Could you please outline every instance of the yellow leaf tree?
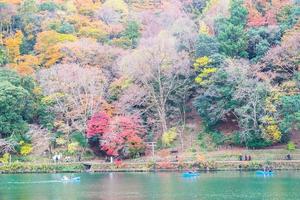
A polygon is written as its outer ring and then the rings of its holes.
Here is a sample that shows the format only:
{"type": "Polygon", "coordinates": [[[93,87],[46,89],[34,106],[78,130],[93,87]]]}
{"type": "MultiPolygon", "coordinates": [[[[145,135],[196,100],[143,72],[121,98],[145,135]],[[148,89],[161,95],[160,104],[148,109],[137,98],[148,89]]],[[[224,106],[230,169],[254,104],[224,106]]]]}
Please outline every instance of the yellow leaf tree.
{"type": "Polygon", "coordinates": [[[14,63],[14,60],[18,57],[20,56],[20,46],[22,43],[23,36],[22,32],[18,30],[13,36],[9,37],[4,39],[4,44],[6,47],[8,52],[9,62],[14,63]]]}
{"type": "Polygon", "coordinates": [[[177,136],[177,131],[176,127],[172,127],[174,128],[171,128],[162,135],[162,141],[163,145],[167,146],[168,148],[176,138],[177,136]]]}
{"type": "Polygon", "coordinates": [[[38,58],[36,56],[30,55],[21,55],[15,59],[15,62],[9,65],[12,68],[16,70],[19,74],[24,75],[32,75],[37,67],[38,65],[38,58]]]}
{"type": "Polygon", "coordinates": [[[67,41],[74,41],[77,39],[76,36],[69,34],[61,34],[54,31],[45,31],[40,33],[39,33],[37,37],[37,42],[35,46],[35,49],[38,54],[39,64],[46,67],[49,67],[54,64],[62,58],[62,55],[60,51],[61,47],[60,44],[67,41]]]}
{"type": "Polygon", "coordinates": [[[209,77],[218,70],[217,69],[217,68],[209,66],[210,63],[212,62],[210,58],[206,56],[204,56],[196,59],[195,63],[193,64],[194,66],[195,71],[200,71],[199,75],[195,78],[195,82],[199,84],[200,85],[205,85],[209,83],[209,77]]]}

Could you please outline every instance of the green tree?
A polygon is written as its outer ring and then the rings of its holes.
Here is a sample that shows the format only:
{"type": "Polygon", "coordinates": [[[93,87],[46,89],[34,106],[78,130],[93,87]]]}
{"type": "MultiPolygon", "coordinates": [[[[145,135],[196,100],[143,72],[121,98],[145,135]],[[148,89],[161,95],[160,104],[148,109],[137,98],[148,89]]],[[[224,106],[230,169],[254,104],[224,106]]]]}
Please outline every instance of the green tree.
{"type": "Polygon", "coordinates": [[[26,133],[28,130],[28,126],[22,115],[25,109],[26,105],[26,101],[29,97],[29,93],[25,89],[20,86],[16,86],[11,83],[7,81],[1,81],[0,84],[0,133],[2,137],[6,137],[13,133],[22,134],[26,133]]]}
{"type": "Polygon", "coordinates": [[[279,44],[281,38],[281,34],[279,29],[277,28],[272,28],[260,27],[258,28],[253,28],[249,29],[247,33],[249,38],[248,43],[247,51],[248,53],[248,58],[252,60],[256,61],[263,57],[270,47],[279,44]]]}
{"type": "Polygon", "coordinates": [[[196,57],[199,57],[210,56],[219,52],[219,44],[217,40],[213,37],[205,34],[200,34],[197,40],[196,45],[196,57]]]}
{"type": "Polygon", "coordinates": [[[28,15],[34,13],[36,13],[38,10],[37,4],[36,0],[23,0],[21,4],[20,9],[19,11],[21,15],[28,15]]]}
{"type": "Polygon", "coordinates": [[[6,51],[4,47],[0,45],[0,66],[2,66],[6,64],[7,62],[7,58],[8,60],[7,55],[6,51]]]}
{"type": "Polygon", "coordinates": [[[130,40],[131,41],[131,45],[134,49],[137,45],[138,39],[140,36],[141,35],[139,31],[139,24],[137,22],[133,21],[129,21],[126,28],[123,33],[122,36],[130,40]]]}
{"type": "Polygon", "coordinates": [[[291,29],[298,21],[300,16],[300,7],[297,5],[289,5],[287,6],[286,6],[278,13],[276,17],[281,29],[282,33],[286,31],[287,29],[291,29]]]}
{"type": "Polygon", "coordinates": [[[39,5],[39,10],[42,11],[47,11],[52,12],[56,11],[58,7],[54,2],[50,1],[46,2],[44,2],[39,5]]]}
{"type": "Polygon", "coordinates": [[[67,22],[62,22],[58,28],[57,32],[64,34],[71,34],[75,32],[75,29],[73,25],[67,22]]]}
{"type": "Polygon", "coordinates": [[[229,21],[234,25],[239,26],[245,26],[247,22],[248,14],[248,13],[247,9],[243,6],[243,0],[232,0],[230,10],[231,16],[229,21]]]}
{"type": "Polygon", "coordinates": [[[196,98],[194,102],[194,105],[207,126],[209,127],[213,127],[219,123],[225,116],[228,113],[235,107],[235,102],[231,99],[233,99],[234,89],[236,87],[236,83],[228,81],[228,73],[223,70],[218,70],[215,74],[211,79],[210,84],[204,89],[203,93],[196,98]]]}
{"type": "Polygon", "coordinates": [[[216,23],[216,28],[217,38],[219,42],[220,46],[220,52],[228,56],[233,57],[247,57],[247,48],[248,38],[245,30],[244,30],[247,22],[248,10],[243,6],[243,2],[240,0],[233,0],[231,5],[230,12],[231,15],[229,19],[221,18],[216,23]]]}
{"type": "Polygon", "coordinates": [[[239,127],[239,132],[238,132],[234,142],[238,144],[254,147],[263,146],[271,144],[264,136],[261,129],[262,119],[265,114],[265,100],[268,94],[268,89],[265,83],[260,81],[251,75],[251,66],[246,62],[231,60],[227,60],[213,75],[207,83],[208,83],[198,97],[194,100],[194,105],[202,119],[208,130],[213,130],[218,125],[228,120],[233,120],[237,122],[239,127]]]}
{"type": "Polygon", "coordinates": [[[220,52],[228,56],[233,57],[247,57],[247,52],[248,38],[243,26],[237,25],[228,22],[224,22],[219,28],[217,37],[220,45],[220,52]]]}
{"type": "Polygon", "coordinates": [[[281,107],[280,112],[283,117],[283,119],[280,124],[281,131],[289,135],[290,134],[292,129],[294,128],[300,130],[300,95],[294,95],[292,96],[284,96],[281,98],[281,102],[282,106],[281,107]]]}
{"type": "Polygon", "coordinates": [[[45,127],[49,127],[48,124],[51,123],[51,112],[49,112],[48,105],[42,101],[42,95],[36,93],[37,87],[35,81],[30,77],[20,77],[16,72],[2,68],[0,71],[0,135],[3,137],[7,137],[13,133],[18,134],[23,134],[27,132],[29,123],[38,123],[45,127]]]}
{"type": "Polygon", "coordinates": [[[18,18],[20,19],[20,29],[21,29],[24,36],[20,49],[21,54],[29,54],[33,52],[34,46],[36,42],[36,37],[37,33],[41,31],[41,20],[39,16],[38,15],[38,6],[36,0],[23,0],[20,6],[18,18]]]}

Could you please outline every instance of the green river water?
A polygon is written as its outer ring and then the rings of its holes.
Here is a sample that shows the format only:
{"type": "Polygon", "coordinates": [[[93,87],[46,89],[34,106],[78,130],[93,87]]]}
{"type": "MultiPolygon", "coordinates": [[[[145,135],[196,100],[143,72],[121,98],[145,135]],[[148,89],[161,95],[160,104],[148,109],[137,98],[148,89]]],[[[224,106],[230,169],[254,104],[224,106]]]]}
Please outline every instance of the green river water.
{"type": "MultiPolygon", "coordinates": [[[[256,176],[254,172],[228,172],[202,173],[198,178],[183,178],[180,173],[97,173],[91,174],[87,173],[81,174],[73,174],[73,176],[81,176],[81,183],[64,183],[59,181],[64,174],[7,174],[0,175],[0,200],[100,200],[150,200],[154,199],[167,200],[251,200],[300,200],[300,172],[294,171],[281,171],[270,177],[256,176]]],[[[66,175],[71,177],[71,174],[66,175]]]]}

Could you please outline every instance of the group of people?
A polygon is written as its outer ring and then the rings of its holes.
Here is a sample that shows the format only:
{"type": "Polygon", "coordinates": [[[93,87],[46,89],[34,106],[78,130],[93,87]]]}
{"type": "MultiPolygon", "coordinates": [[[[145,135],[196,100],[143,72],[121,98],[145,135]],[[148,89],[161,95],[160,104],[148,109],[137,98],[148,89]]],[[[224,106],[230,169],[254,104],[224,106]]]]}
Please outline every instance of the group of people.
{"type": "MultiPolygon", "coordinates": [[[[67,156],[63,157],[64,156],[60,153],[58,154],[56,153],[53,157],[52,155],[52,159],[54,163],[57,163],[61,161],[66,162],[70,162],[75,161],[75,159],[73,160],[71,156],[67,156]]],[[[81,153],[78,153],[77,156],[77,162],[81,162],[81,153]]]]}
{"type": "Polygon", "coordinates": [[[242,160],[247,161],[251,161],[252,159],[251,155],[245,155],[243,160],[243,156],[241,155],[240,154],[239,159],[240,161],[244,161],[242,160]]]}

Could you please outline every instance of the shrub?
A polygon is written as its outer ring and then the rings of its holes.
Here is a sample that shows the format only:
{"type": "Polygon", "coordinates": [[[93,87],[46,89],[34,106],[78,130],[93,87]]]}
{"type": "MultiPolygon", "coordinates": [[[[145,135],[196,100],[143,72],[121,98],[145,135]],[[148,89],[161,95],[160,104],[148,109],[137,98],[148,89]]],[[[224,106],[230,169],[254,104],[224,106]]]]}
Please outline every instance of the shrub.
{"type": "Polygon", "coordinates": [[[20,150],[20,154],[23,156],[25,156],[31,153],[32,151],[32,145],[24,142],[25,141],[21,141],[19,144],[21,145],[20,150]]]}
{"type": "Polygon", "coordinates": [[[177,131],[176,127],[172,127],[174,128],[171,128],[162,135],[162,141],[163,145],[167,147],[171,146],[171,145],[176,138],[177,136],[177,131]]]}
{"type": "Polygon", "coordinates": [[[65,145],[67,141],[62,137],[58,137],[59,138],[56,138],[55,142],[57,143],[55,144],[61,145],[65,145]]]}
{"type": "Polygon", "coordinates": [[[288,142],[287,146],[287,150],[292,151],[294,151],[296,148],[296,146],[294,142],[290,141],[291,142],[288,142]]]}
{"type": "Polygon", "coordinates": [[[2,157],[0,159],[0,163],[8,163],[9,162],[10,154],[8,153],[4,153],[2,157]]]}
{"type": "Polygon", "coordinates": [[[72,141],[76,142],[80,145],[79,146],[84,148],[87,147],[87,140],[84,135],[84,134],[78,131],[73,133],[72,132],[71,139],[72,137],[72,141]]]}
{"type": "Polygon", "coordinates": [[[68,153],[73,154],[77,152],[79,148],[79,143],[77,142],[73,142],[69,144],[68,145],[68,153]]]}

